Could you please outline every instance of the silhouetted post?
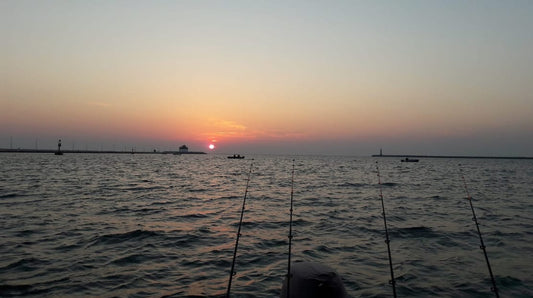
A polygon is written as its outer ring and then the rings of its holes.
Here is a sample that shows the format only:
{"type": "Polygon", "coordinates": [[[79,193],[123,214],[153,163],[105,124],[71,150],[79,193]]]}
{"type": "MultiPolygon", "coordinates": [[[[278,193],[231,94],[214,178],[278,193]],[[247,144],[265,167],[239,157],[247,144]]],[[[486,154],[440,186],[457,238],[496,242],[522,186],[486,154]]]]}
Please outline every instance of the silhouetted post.
{"type": "Polygon", "coordinates": [[[253,158],[250,164],[250,169],[249,171],[245,189],[243,201],[241,210],[240,217],[237,234],[235,244],[232,263],[231,267],[229,280],[227,289],[226,298],[229,298],[230,296],[231,287],[232,283],[232,279],[235,274],[235,265],[238,247],[239,241],[241,234],[241,227],[242,225],[245,208],[246,200],[248,192],[249,185],[253,168],[253,158]]]}
{"type": "Polygon", "coordinates": [[[483,239],[474,209],[472,201],[472,197],[469,192],[463,172],[461,167],[459,167],[459,171],[460,171],[466,196],[466,198],[469,202],[473,216],[472,219],[475,223],[479,238],[480,242],[480,249],[482,249],[488,269],[492,284],[491,291],[493,291],[496,297],[499,298],[499,294],[495,279],[490,264],[483,239]]]}
{"type": "Polygon", "coordinates": [[[381,202],[383,219],[384,223],[385,233],[386,238],[385,242],[387,245],[389,263],[391,278],[392,279],[388,282],[392,285],[393,291],[393,297],[396,298],[397,296],[396,289],[395,285],[396,283],[394,275],[392,258],[391,256],[390,241],[387,224],[385,211],[383,195],[382,190],[381,178],[378,163],[376,160],[376,166],[378,179],[379,189],[379,195],[381,202]]]}

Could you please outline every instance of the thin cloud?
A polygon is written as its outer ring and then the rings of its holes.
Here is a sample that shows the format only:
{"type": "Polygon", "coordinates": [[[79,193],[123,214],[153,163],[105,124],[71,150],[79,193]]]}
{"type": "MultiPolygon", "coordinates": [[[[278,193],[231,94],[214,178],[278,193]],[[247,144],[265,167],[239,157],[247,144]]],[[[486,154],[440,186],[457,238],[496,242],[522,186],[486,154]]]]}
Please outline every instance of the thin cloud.
{"type": "Polygon", "coordinates": [[[87,104],[92,106],[105,107],[110,107],[111,105],[111,104],[103,102],[96,102],[92,101],[94,102],[88,102],[87,104]]]}
{"type": "Polygon", "coordinates": [[[251,128],[243,124],[230,120],[212,119],[208,122],[211,128],[209,132],[202,134],[202,137],[214,140],[244,139],[249,140],[265,140],[288,139],[305,139],[308,135],[301,132],[281,130],[276,130],[268,129],[264,130],[251,128]]]}

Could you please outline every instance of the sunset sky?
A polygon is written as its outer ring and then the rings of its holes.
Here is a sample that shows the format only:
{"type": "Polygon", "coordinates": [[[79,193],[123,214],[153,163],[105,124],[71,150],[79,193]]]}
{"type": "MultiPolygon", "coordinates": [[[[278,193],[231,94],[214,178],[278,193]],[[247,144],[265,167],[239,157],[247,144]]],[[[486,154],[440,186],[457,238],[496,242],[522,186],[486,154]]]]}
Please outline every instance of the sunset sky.
{"type": "Polygon", "coordinates": [[[0,4],[0,79],[0,147],[53,148],[60,137],[66,149],[120,149],[129,148],[170,150],[186,143],[193,150],[208,151],[207,145],[214,143],[218,153],[371,154],[383,149],[385,153],[509,155],[533,155],[533,1],[96,1],[40,1],[2,0],[0,4]]]}

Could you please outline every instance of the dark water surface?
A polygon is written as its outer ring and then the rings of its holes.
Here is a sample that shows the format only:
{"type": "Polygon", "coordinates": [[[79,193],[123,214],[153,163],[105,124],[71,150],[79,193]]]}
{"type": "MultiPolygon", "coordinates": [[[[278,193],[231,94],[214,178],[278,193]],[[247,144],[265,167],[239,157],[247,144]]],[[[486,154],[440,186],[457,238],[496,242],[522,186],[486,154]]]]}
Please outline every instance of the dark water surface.
{"type": "MultiPolygon", "coordinates": [[[[288,229],[292,159],[295,159],[293,260],[321,262],[335,268],[342,277],[349,294],[355,297],[385,297],[392,296],[375,163],[379,159],[398,293],[402,297],[450,296],[469,297],[490,297],[490,280],[462,183],[458,163],[462,164],[501,297],[533,297],[533,160],[481,160],[421,159],[419,163],[400,163],[399,159],[387,158],[307,156],[255,156],[248,197],[232,288],[232,296],[273,297],[279,295],[287,265],[288,229]]],[[[239,217],[251,160],[230,160],[218,155],[175,156],[171,155],[35,154],[0,154],[0,296],[154,296],[217,296],[225,293],[228,280],[239,217]]]]}

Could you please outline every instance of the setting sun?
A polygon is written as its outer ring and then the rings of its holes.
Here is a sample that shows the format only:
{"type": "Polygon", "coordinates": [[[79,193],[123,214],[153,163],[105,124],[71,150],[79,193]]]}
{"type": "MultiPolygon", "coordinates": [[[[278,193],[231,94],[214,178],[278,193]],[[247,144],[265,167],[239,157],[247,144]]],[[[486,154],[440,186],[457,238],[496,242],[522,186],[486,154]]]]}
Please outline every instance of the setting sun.
{"type": "Polygon", "coordinates": [[[215,147],[215,145],[213,144],[211,144],[207,147],[211,150],[213,150],[215,147]]]}

